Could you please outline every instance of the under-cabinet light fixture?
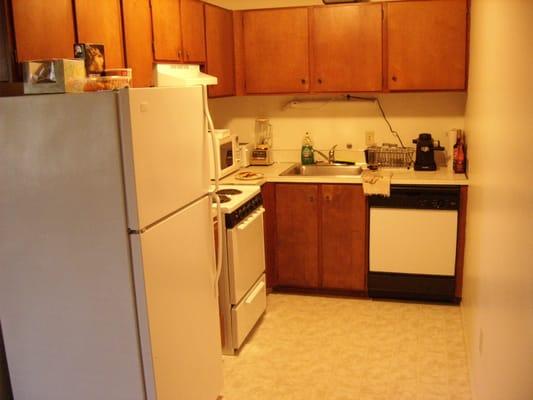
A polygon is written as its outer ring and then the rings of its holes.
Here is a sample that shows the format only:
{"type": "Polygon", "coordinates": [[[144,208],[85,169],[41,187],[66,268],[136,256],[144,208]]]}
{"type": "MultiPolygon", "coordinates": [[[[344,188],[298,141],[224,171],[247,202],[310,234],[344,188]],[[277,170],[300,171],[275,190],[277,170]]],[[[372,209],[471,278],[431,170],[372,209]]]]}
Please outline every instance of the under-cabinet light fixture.
{"type": "Polygon", "coordinates": [[[331,4],[348,3],[352,3],[367,2],[371,0],[322,0],[324,4],[331,4]]]}

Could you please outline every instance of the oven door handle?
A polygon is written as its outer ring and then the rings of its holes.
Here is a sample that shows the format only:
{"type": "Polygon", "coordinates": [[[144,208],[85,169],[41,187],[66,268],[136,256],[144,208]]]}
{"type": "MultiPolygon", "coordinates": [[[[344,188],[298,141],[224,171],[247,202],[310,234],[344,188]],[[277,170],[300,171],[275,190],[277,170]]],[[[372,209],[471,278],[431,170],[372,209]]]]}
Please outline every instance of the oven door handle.
{"type": "Polygon", "coordinates": [[[255,211],[247,218],[237,226],[238,231],[239,230],[243,230],[247,228],[246,227],[252,223],[262,215],[265,211],[264,207],[260,207],[255,211]]]}

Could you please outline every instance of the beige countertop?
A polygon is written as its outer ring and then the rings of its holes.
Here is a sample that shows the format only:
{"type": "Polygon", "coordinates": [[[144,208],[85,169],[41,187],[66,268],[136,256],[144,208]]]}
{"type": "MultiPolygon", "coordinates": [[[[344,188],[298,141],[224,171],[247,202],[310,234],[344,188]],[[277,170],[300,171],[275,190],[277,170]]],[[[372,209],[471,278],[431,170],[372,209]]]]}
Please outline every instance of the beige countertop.
{"type": "MultiPolygon", "coordinates": [[[[242,180],[236,179],[236,173],[222,179],[220,184],[248,184],[261,185],[266,182],[307,183],[347,183],[362,184],[361,176],[296,176],[292,175],[288,176],[281,176],[281,174],[289,169],[296,164],[292,162],[278,162],[268,166],[250,166],[239,170],[238,172],[245,171],[263,175],[261,178],[252,180],[242,180]]],[[[391,184],[413,184],[436,185],[468,185],[468,180],[464,174],[456,174],[445,168],[440,168],[436,171],[415,171],[412,169],[384,169],[392,174],[391,179],[391,184]]]]}

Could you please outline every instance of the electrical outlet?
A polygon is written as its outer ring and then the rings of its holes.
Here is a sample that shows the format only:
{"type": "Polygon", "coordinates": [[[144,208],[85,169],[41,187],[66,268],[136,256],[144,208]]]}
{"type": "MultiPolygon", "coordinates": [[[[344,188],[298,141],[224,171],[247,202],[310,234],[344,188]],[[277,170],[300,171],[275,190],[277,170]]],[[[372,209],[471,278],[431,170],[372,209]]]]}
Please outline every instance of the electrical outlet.
{"type": "Polygon", "coordinates": [[[478,346],[479,354],[481,357],[483,350],[484,338],[483,331],[484,330],[480,329],[479,333],[478,346]]]}
{"type": "Polygon", "coordinates": [[[375,144],[375,142],[374,131],[366,131],[365,134],[365,142],[366,146],[371,146],[375,144]]]}

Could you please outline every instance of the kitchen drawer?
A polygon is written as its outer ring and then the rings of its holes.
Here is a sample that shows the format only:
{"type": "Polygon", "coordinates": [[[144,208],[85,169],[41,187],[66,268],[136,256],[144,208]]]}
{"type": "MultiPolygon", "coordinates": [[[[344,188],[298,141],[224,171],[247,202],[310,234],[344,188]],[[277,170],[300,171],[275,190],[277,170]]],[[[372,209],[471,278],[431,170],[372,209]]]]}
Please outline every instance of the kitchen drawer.
{"type": "Polygon", "coordinates": [[[233,345],[236,349],[240,347],[266,308],[266,285],[265,276],[264,273],[252,288],[244,297],[240,303],[232,308],[232,319],[233,335],[234,341],[233,345]]]}

